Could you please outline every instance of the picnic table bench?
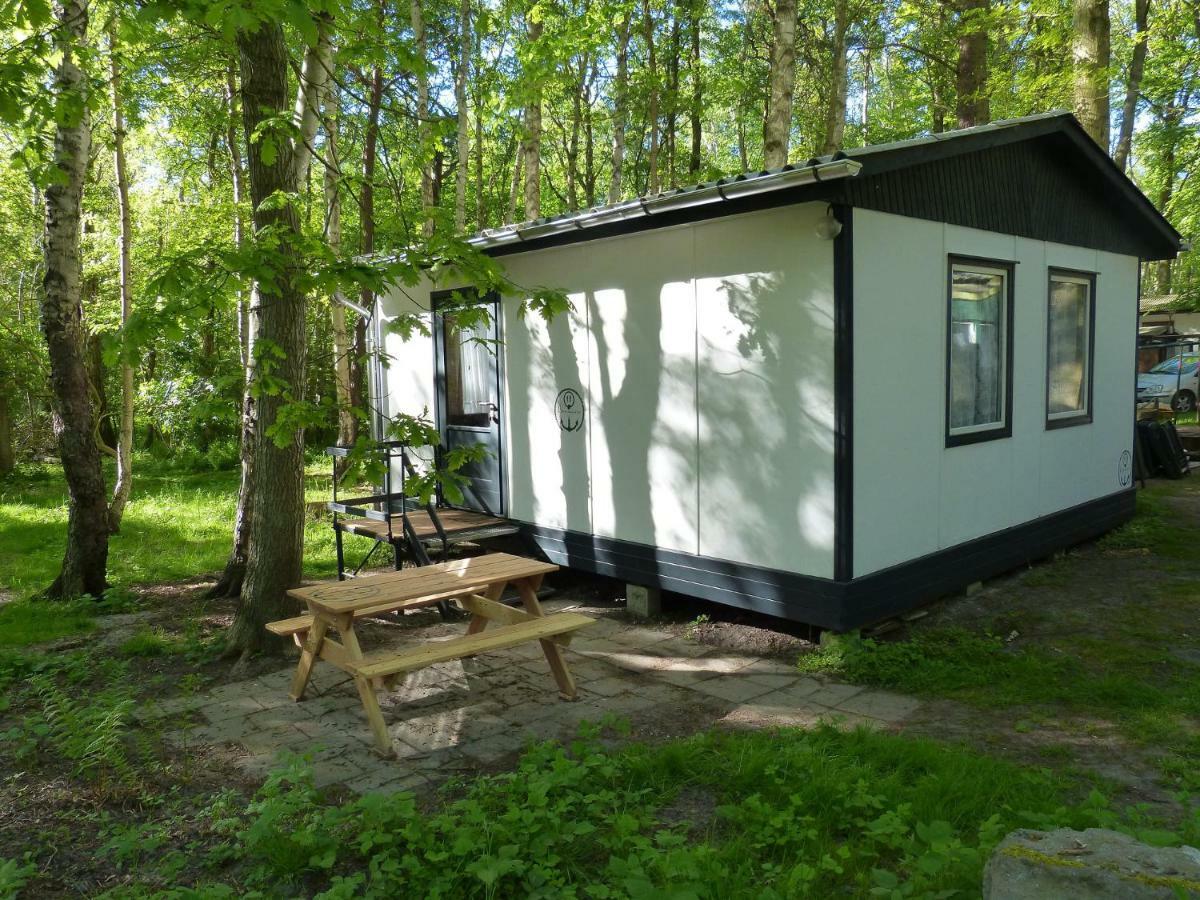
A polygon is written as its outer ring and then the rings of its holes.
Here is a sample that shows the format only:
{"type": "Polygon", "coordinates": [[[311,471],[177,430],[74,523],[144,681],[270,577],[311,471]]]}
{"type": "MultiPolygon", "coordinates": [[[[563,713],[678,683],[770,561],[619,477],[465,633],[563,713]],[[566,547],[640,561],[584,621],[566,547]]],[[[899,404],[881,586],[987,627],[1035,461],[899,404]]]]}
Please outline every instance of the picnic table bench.
{"type": "Polygon", "coordinates": [[[319,658],[352,675],[379,751],[386,755],[391,753],[391,741],[376,695],[376,688],[390,687],[400,675],[443,662],[539,640],[561,694],[569,700],[576,696],[576,687],[562,652],[575,632],[595,621],[577,613],[544,614],[536,593],[545,575],[558,569],[555,565],[502,553],[496,553],[352,580],[327,583],[290,590],[289,596],[305,604],[308,614],[266,624],[273,633],[292,636],[302,651],[289,694],[296,702],[302,699],[315,661],[319,658]],[[403,651],[363,652],[354,629],[357,618],[430,606],[452,600],[471,616],[465,635],[403,651]],[[519,610],[498,601],[509,585],[517,590],[524,608],[519,610]],[[340,642],[330,636],[331,629],[338,633],[340,642]]]}

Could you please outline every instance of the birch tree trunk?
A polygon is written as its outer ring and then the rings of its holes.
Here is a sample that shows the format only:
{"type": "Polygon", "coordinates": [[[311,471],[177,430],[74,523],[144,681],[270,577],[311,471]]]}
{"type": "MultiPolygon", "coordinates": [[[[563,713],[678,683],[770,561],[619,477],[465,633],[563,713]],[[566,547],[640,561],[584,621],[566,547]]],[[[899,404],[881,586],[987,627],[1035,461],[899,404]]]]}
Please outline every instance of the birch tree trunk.
{"type": "Polygon", "coordinates": [[[455,81],[456,116],[457,124],[457,156],[455,210],[455,232],[461,234],[465,231],[468,176],[470,161],[470,126],[467,98],[467,86],[472,56],[471,7],[470,0],[461,0],[459,17],[460,39],[459,61],[455,81]]]}
{"type": "Polygon", "coordinates": [[[432,212],[436,204],[433,164],[433,149],[430,137],[430,92],[427,65],[428,54],[422,5],[420,0],[411,0],[411,23],[413,28],[415,49],[419,62],[415,72],[416,85],[417,127],[420,158],[420,187],[423,216],[422,229],[424,235],[428,237],[433,233],[435,224],[432,212]]]}
{"type": "MultiPolygon", "coordinates": [[[[525,133],[522,149],[524,164],[524,219],[529,220],[540,218],[540,182],[541,178],[540,161],[542,130],[542,88],[538,77],[527,78],[526,90],[530,92],[524,118],[525,133]]],[[[527,14],[527,41],[536,48],[534,52],[539,53],[543,27],[541,21],[527,14]]]]}
{"type": "Polygon", "coordinates": [[[649,129],[649,148],[647,160],[648,177],[647,182],[647,193],[652,195],[660,192],[658,165],[660,135],[659,116],[659,89],[654,34],[655,24],[649,0],[643,0],[642,8],[643,28],[643,36],[646,44],[647,58],[648,98],[647,121],[649,129]]]}
{"type": "Polygon", "coordinates": [[[1074,0],[1073,14],[1074,111],[1082,126],[1103,150],[1109,151],[1109,120],[1110,112],[1109,91],[1110,29],[1108,0],[1074,0]]]}
{"type": "Polygon", "coordinates": [[[849,18],[848,0],[835,0],[833,32],[831,36],[831,76],[825,113],[824,138],[820,154],[832,154],[841,148],[843,142],[847,104],[847,37],[850,23],[849,18]]]}
{"type": "Polygon", "coordinates": [[[509,200],[506,221],[510,223],[516,221],[518,205],[521,198],[523,185],[523,171],[524,161],[523,144],[519,142],[514,152],[513,173],[510,185],[509,200]]]}
{"type": "MultiPolygon", "coordinates": [[[[365,255],[373,254],[375,247],[375,211],[374,194],[379,127],[383,90],[383,69],[377,65],[372,69],[368,107],[367,123],[362,156],[362,184],[359,197],[360,252],[365,255]]],[[[366,322],[360,315],[355,321],[354,352],[351,362],[351,394],[354,407],[364,410],[374,398],[370,397],[366,382],[365,369],[367,363],[366,322]]],[[[360,303],[366,310],[373,310],[375,305],[375,293],[365,286],[360,293],[360,303]]]]}
{"type": "Polygon", "coordinates": [[[308,170],[318,119],[318,107],[331,66],[328,21],[318,22],[318,41],[305,55],[292,116],[298,135],[290,145],[278,148],[273,160],[263,152],[263,141],[250,142],[259,124],[287,107],[288,53],[281,25],[263,22],[254,32],[240,31],[237,36],[242,87],[244,132],[247,139],[250,189],[255,232],[273,235],[278,276],[270,286],[259,284],[259,301],[251,314],[257,317],[257,340],[283,355],[272,357],[271,376],[283,389],[259,391],[254,439],[254,471],[250,503],[252,511],[271,510],[271,515],[251,515],[245,578],[237,611],[228,636],[228,652],[240,654],[242,660],[259,651],[281,651],[285,643],[266,632],[265,623],[293,612],[285,592],[299,584],[302,575],[304,508],[304,445],[302,429],[283,434],[270,434],[286,404],[303,399],[306,360],[305,293],[298,283],[301,271],[299,214],[294,204],[266,203],[280,193],[297,193],[308,170]]]}
{"type": "Polygon", "coordinates": [[[689,177],[693,179],[697,178],[701,165],[703,97],[703,89],[701,77],[701,19],[704,6],[697,0],[693,0],[691,7],[689,72],[692,91],[690,109],[691,142],[689,160],[689,177]]]}
{"type": "Polygon", "coordinates": [[[764,167],[770,169],[787,165],[791,129],[795,75],[795,50],[797,15],[796,0],[776,0],[773,17],[769,72],[769,90],[764,131],[764,167]]]}
{"type": "MultiPolygon", "coordinates": [[[[127,327],[131,314],[131,245],[132,235],[125,147],[125,126],[123,110],[122,78],[117,52],[116,20],[114,15],[109,31],[110,80],[113,119],[114,162],[119,216],[119,287],[122,328],[127,327]]],[[[116,445],[116,479],[109,507],[109,526],[114,533],[119,531],[125,507],[130,497],[132,485],[131,456],[134,420],[134,372],[127,353],[122,351],[120,366],[121,395],[119,424],[116,445]]]]}
{"type": "MultiPolygon", "coordinates": [[[[244,578],[252,512],[250,507],[254,477],[254,438],[256,427],[257,401],[253,390],[254,376],[254,357],[256,318],[251,315],[251,308],[258,305],[257,287],[251,287],[249,299],[239,290],[237,305],[243,374],[239,451],[240,481],[234,520],[232,549],[217,583],[207,592],[210,598],[236,597],[240,595],[244,578]]],[[[226,141],[229,154],[233,202],[233,235],[235,246],[241,250],[244,241],[243,201],[245,196],[243,164],[237,132],[237,121],[239,116],[236,74],[232,62],[226,69],[227,122],[226,141]]]]}
{"type": "MultiPolygon", "coordinates": [[[[330,300],[331,327],[333,340],[335,393],[338,412],[338,432],[337,443],[341,446],[351,446],[357,441],[359,420],[353,410],[351,364],[352,348],[345,307],[340,290],[336,290],[330,300]]],[[[340,255],[342,238],[341,215],[341,170],[338,147],[338,123],[340,104],[332,79],[327,85],[324,100],[326,140],[323,185],[325,208],[324,237],[334,255],[340,255]]]]}
{"type": "Polygon", "coordinates": [[[1128,72],[1120,126],[1114,154],[1114,161],[1122,171],[1127,169],[1131,152],[1132,139],[1142,78],[1146,59],[1148,42],[1147,37],[1150,0],[1135,0],[1135,28],[1134,43],[1128,72]]]}
{"type": "Polygon", "coordinates": [[[53,427],[69,493],[66,549],[60,574],[44,594],[48,597],[67,598],[88,594],[100,598],[107,586],[106,575],[109,535],[108,505],[99,447],[95,439],[96,419],[90,395],[81,312],[81,269],[80,246],[81,206],[91,135],[87,102],[87,80],[78,63],[78,55],[86,52],[88,9],[85,0],[65,0],[54,8],[58,24],[53,37],[60,57],[50,90],[73,114],[55,124],[53,165],[59,178],[45,189],[44,266],[41,328],[48,347],[53,427]]]}
{"type": "Polygon", "coordinates": [[[961,0],[958,42],[958,57],[956,77],[957,95],[957,119],[959,128],[967,128],[988,123],[990,119],[990,101],[988,93],[988,50],[989,46],[985,14],[989,11],[989,0],[961,0]]]}
{"type": "Polygon", "coordinates": [[[614,84],[614,109],[612,158],[609,194],[608,198],[610,203],[617,203],[622,197],[622,178],[625,150],[628,96],[628,51],[631,32],[631,11],[626,7],[618,32],[618,40],[616,56],[616,72],[614,84]]]}

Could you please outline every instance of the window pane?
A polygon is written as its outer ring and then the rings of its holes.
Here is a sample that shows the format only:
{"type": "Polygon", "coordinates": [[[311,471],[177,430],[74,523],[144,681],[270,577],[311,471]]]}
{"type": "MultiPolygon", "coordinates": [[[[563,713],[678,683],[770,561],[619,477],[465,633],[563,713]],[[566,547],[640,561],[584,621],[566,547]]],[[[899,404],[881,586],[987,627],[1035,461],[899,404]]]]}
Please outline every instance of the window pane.
{"type": "Polygon", "coordinates": [[[460,328],[448,316],[444,321],[444,333],[447,417],[447,424],[486,427],[490,425],[491,416],[490,403],[494,402],[493,374],[495,362],[487,342],[489,329],[485,324],[474,328],[460,328]]]}
{"type": "Polygon", "coordinates": [[[952,271],[950,323],[950,428],[955,429],[1004,424],[1005,388],[1006,305],[1005,276],[1000,272],[971,270],[955,266],[952,271]]]}
{"type": "Polygon", "coordinates": [[[1049,305],[1048,361],[1048,412],[1050,416],[1086,412],[1090,306],[1089,285],[1079,280],[1051,279],[1049,305]]]}

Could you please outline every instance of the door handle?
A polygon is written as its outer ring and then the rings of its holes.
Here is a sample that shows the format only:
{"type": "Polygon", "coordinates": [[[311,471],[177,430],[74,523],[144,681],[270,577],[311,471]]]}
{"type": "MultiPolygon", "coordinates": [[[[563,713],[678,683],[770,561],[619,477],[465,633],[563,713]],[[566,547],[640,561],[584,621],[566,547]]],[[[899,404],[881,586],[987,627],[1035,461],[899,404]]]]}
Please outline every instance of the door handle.
{"type": "Polygon", "coordinates": [[[499,414],[499,407],[494,401],[477,401],[476,406],[486,409],[491,413],[490,417],[493,423],[499,423],[498,412],[499,414]]]}

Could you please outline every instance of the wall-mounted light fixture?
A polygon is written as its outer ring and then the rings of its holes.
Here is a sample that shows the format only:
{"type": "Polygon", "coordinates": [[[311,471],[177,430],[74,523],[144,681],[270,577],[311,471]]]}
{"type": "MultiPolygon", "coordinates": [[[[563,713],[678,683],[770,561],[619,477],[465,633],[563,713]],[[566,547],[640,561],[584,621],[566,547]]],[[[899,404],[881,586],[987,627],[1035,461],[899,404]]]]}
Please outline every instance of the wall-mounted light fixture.
{"type": "Polygon", "coordinates": [[[842,223],[838,220],[834,214],[832,205],[829,205],[824,215],[818,222],[815,228],[815,232],[818,237],[825,240],[831,240],[837,237],[842,231],[842,223]]]}

